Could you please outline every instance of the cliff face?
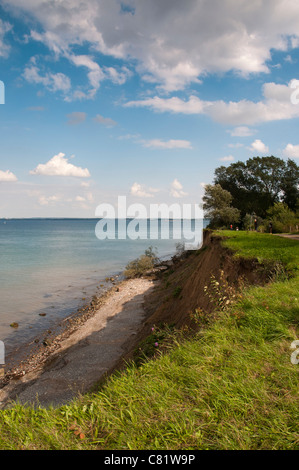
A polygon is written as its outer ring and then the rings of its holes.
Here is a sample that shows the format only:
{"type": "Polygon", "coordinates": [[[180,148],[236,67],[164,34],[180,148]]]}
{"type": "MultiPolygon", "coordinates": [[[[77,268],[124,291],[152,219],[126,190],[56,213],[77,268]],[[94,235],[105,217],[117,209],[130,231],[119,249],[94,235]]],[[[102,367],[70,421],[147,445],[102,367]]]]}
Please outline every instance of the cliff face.
{"type": "Polygon", "coordinates": [[[144,297],[144,308],[146,312],[146,317],[141,328],[124,346],[124,353],[111,372],[121,369],[134,357],[134,351],[138,349],[141,343],[152,334],[151,328],[165,324],[172,325],[177,329],[187,326],[193,328],[198,328],[191,315],[196,309],[200,309],[206,317],[210,316],[215,308],[205,290],[205,286],[210,286],[212,275],[220,284],[224,281],[229,286],[234,286],[238,287],[253,284],[265,284],[268,280],[267,271],[255,260],[246,260],[234,257],[232,252],[223,246],[220,238],[215,236],[209,231],[205,231],[202,250],[188,252],[182,257],[173,258],[173,265],[156,275],[157,284],[153,290],[144,297]]]}
{"type": "Polygon", "coordinates": [[[199,308],[208,316],[214,307],[204,289],[211,281],[211,276],[222,283],[220,276],[231,286],[238,286],[241,280],[244,285],[255,284],[264,284],[267,280],[267,276],[256,260],[247,260],[234,258],[231,251],[222,246],[220,238],[214,236],[207,230],[204,235],[204,242],[201,250],[188,253],[185,258],[174,260],[173,266],[159,275],[159,284],[154,291],[146,299],[145,306],[148,316],[141,334],[145,333],[151,326],[163,323],[173,324],[178,328],[192,323],[190,314],[199,308]]]}

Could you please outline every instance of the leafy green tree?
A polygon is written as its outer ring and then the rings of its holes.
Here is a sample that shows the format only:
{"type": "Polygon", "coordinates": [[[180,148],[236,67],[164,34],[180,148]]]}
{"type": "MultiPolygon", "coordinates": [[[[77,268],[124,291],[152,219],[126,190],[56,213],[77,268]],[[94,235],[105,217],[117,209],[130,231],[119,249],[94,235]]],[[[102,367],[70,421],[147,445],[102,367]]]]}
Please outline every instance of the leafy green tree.
{"type": "Polygon", "coordinates": [[[216,185],[205,185],[205,193],[203,199],[203,208],[206,217],[210,219],[210,227],[215,228],[217,227],[228,226],[231,224],[238,223],[240,218],[240,211],[231,205],[232,200],[232,196],[229,191],[225,190],[218,184],[216,185]]]}
{"type": "Polygon", "coordinates": [[[281,187],[283,194],[282,201],[287,204],[287,205],[291,210],[295,211],[299,202],[299,168],[293,160],[288,160],[286,165],[286,169],[282,181],[281,187]]]}
{"type": "Polygon", "coordinates": [[[221,166],[215,170],[215,184],[220,184],[222,188],[230,192],[232,196],[232,205],[240,210],[242,218],[247,214],[255,213],[258,216],[265,218],[267,214],[267,210],[274,205],[275,202],[285,202],[290,209],[294,209],[299,195],[299,168],[294,161],[290,160],[286,161],[273,156],[267,157],[255,157],[250,159],[246,162],[239,161],[228,166],[221,166]]]}
{"type": "Polygon", "coordinates": [[[274,204],[267,212],[268,218],[272,223],[274,232],[289,232],[290,230],[294,230],[296,226],[299,222],[297,217],[295,213],[289,209],[289,207],[284,203],[280,202],[274,204]]]}

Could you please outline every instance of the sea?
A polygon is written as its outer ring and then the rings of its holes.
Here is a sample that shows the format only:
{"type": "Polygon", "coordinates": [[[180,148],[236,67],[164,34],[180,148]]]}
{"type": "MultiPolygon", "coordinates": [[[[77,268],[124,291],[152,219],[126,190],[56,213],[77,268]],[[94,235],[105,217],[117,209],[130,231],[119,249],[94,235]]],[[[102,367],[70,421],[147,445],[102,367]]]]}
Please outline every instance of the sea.
{"type": "MultiPolygon", "coordinates": [[[[161,260],[172,258],[179,245],[185,242],[183,231],[176,231],[173,221],[169,221],[170,228],[168,239],[160,235],[154,240],[149,238],[149,220],[145,225],[143,236],[132,239],[131,235],[117,239],[117,222],[114,227],[115,236],[107,231],[107,237],[103,239],[97,236],[98,219],[0,219],[0,340],[4,343],[7,354],[31,341],[44,331],[55,327],[60,321],[90,302],[94,295],[99,295],[109,287],[110,279],[121,279],[123,271],[128,263],[142,254],[151,246],[161,260]]],[[[127,219],[124,224],[128,227],[131,221],[127,219]]],[[[203,221],[203,227],[207,225],[209,221],[203,221]]],[[[142,230],[136,232],[141,234],[142,230]]]]}

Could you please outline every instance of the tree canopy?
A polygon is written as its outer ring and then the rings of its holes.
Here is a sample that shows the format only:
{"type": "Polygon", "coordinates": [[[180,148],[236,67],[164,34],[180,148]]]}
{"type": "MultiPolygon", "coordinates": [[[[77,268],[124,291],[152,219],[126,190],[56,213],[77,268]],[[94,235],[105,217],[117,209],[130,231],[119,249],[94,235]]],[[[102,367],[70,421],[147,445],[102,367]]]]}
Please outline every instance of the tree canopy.
{"type": "Polygon", "coordinates": [[[290,210],[295,210],[299,197],[299,166],[292,160],[285,160],[272,156],[265,157],[254,157],[245,162],[240,161],[232,164],[227,167],[221,166],[215,170],[215,185],[219,184],[222,188],[230,193],[232,197],[232,206],[239,209],[242,218],[248,213],[254,213],[258,216],[262,217],[266,217],[268,210],[277,202],[284,202],[290,210]]]}
{"type": "Polygon", "coordinates": [[[210,218],[210,227],[216,227],[229,225],[238,222],[240,218],[240,211],[232,206],[231,207],[232,197],[229,191],[225,190],[218,184],[216,185],[205,185],[205,194],[203,198],[203,208],[205,212],[206,217],[210,218]]]}

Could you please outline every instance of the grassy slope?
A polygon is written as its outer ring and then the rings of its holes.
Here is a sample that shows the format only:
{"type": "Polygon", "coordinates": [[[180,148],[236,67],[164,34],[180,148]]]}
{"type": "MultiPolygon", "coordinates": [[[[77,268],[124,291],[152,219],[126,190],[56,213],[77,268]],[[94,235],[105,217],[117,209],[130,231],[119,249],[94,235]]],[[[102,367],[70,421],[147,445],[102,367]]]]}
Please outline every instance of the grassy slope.
{"type": "Polygon", "coordinates": [[[299,311],[299,276],[295,268],[299,266],[299,242],[263,234],[225,233],[229,237],[224,243],[236,251],[236,256],[257,257],[261,260],[279,260],[293,270],[293,276],[287,281],[279,269],[276,280],[265,287],[252,287],[243,292],[241,300],[219,315],[216,320],[195,337],[187,339],[174,338],[174,343],[167,352],[139,367],[130,366],[124,373],[115,375],[97,392],[56,410],[32,409],[17,405],[10,410],[0,412],[0,449],[7,449],[176,449],[299,449],[298,420],[298,404],[299,366],[290,362],[290,343],[299,337],[298,325],[299,311]]]}

